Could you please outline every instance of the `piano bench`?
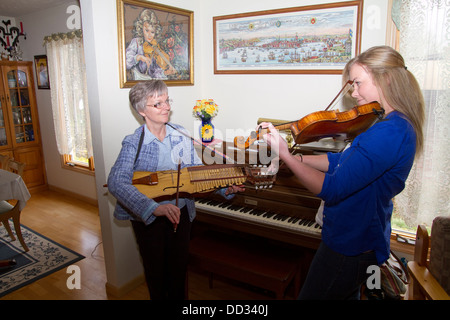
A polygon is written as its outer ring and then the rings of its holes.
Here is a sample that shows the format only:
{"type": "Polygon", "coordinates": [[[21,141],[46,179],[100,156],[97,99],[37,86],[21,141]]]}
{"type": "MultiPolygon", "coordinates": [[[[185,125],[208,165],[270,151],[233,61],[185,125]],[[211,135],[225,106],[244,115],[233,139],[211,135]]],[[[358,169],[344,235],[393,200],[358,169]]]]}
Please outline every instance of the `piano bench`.
{"type": "Polygon", "coordinates": [[[210,273],[210,288],[212,288],[212,275],[216,274],[274,292],[276,295],[276,299],[284,299],[287,287],[294,282],[294,294],[297,295],[300,288],[300,259],[293,257],[294,254],[281,249],[277,247],[259,245],[255,242],[231,238],[217,232],[215,233],[205,233],[194,237],[190,243],[190,266],[195,266],[210,273]]]}

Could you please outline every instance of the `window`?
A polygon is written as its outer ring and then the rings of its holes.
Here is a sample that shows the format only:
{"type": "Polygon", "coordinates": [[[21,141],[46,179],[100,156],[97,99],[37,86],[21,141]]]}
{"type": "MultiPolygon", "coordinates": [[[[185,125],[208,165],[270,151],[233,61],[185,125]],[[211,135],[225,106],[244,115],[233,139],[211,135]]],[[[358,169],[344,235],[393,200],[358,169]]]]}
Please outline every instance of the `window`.
{"type": "Polygon", "coordinates": [[[450,17],[448,13],[450,9],[448,2],[421,0],[402,1],[392,0],[392,16],[400,31],[396,32],[398,39],[390,43],[403,55],[407,68],[414,74],[422,89],[425,102],[424,149],[423,154],[416,159],[407,181],[404,191],[394,199],[394,210],[392,224],[393,228],[415,232],[419,223],[431,227],[433,219],[439,216],[450,216],[450,186],[448,182],[450,173],[450,154],[448,150],[448,145],[450,109],[448,105],[450,88],[448,80],[448,75],[444,70],[450,70],[449,36],[445,31],[450,28],[450,17]]]}
{"type": "Polygon", "coordinates": [[[72,32],[64,34],[55,34],[45,37],[45,41],[47,52],[53,114],[55,129],[55,134],[58,148],[62,160],[63,166],[83,171],[94,172],[94,166],[90,122],[86,80],[82,34],[81,30],[77,30],[72,32]]]}

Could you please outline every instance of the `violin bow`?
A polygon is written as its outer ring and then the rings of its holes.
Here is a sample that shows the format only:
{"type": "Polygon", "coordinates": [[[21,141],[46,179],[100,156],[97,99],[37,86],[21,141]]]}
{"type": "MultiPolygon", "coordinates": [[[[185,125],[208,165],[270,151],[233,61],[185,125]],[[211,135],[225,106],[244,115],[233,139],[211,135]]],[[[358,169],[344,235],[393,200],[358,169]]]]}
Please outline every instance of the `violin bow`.
{"type": "Polygon", "coordinates": [[[348,80],[336,96],[327,107],[325,110],[326,111],[333,105],[335,101],[341,94],[348,85],[351,85],[347,89],[342,95],[342,96],[346,94],[350,89],[354,81],[350,80],[348,80]]]}
{"type": "MultiPolygon", "coordinates": [[[[179,161],[178,166],[177,182],[176,193],[176,204],[175,204],[178,208],[179,198],[179,187],[180,183],[181,165],[181,161],[179,161]]],[[[177,230],[177,225],[178,224],[174,223],[174,234],[177,230]]]]}
{"type": "MultiPolygon", "coordinates": [[[[336,96],[330,103],[324,111],[327,111],[335,102],[338,97],[342,94],[342,96],[346,94],[351,88],[349,86],[345,92],[343,92],[345,88],[349,85],[352,85],[354,81],[350,80],[348,80],[336,96]]],[[[289,121],[284,123],[276,125],[275,128],[278,127],[293,123],[294,121],[289,121]]],[[[261,130],[261,128],[258,129],[261,130]]]]}

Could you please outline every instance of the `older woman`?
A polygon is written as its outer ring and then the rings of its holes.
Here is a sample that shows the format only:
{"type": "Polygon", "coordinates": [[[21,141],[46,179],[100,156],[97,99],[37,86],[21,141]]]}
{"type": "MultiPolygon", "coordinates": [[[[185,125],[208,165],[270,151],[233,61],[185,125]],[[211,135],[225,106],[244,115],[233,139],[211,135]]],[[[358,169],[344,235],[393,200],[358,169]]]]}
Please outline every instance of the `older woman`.
{"type": "MultiPolygon", "coordinates": [[[[120,220],[131,220],[132,225],[143,262],[146,280],[152,300],[171,299],[185,299],[185,278],[187,266],[191,224],[195,216],[195,205],[192,199],[180,198],[177,207],[175,200],[170,201],[158,202],[139,192],[131,183],[134,171],[145,171],[152,172],[170,170],[177,170],[178,164],[182,167],[197,165],[202,163],[195,151],[192,141],[173,127],[181,130],[181,126],[173,124],[168,125],[171,105],[166,84],[162,80],[139,82],[130,91],[129,96],[132,107],[144,119],[145,124],[139,127],[133,134],[126,136],[122,143],[122,148],[116,161],[112,168],[108,178],[108,189],[117,200],[114,216],[120,220]],[[176,234],[174,232],[174,224],[178,225],[176,234]]],[[[225,197],[233,197],[232,193],[243,190],[239,187],[235,186],[219,190],[225,197]]]]}

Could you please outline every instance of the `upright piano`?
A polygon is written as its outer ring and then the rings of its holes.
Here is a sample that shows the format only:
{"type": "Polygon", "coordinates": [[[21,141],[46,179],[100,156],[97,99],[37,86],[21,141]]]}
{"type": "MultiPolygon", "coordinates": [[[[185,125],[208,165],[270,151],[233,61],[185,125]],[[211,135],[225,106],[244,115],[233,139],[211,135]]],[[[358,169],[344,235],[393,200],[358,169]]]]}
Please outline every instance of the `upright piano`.
{"type": "MultiPolygon", "coordinates": [[[[287,167],[282,165],[277,174],[275,183],[271,188],[257,190],[249,188],[244,192],[236,194],[232,200],[226,201],[222,197],[214,195],[196,200],[197,220],[209,225],[255,235],[259,237],[271,239],[306,248],[317,249],[321,239],[321,228],[315,221],[315,216],[320,205],[320,199],[305,188],[287,167]]],[[[324,140],[320,142],[308,144],[295,148],[294,153],[311,154],[322,154],[328,152],[336,152],[342,149],[342,143],[329,140],[324,140]]],[[[234,159],[239,158],[230,143],[224,143],[219,150],[226,155],[234,159]]],[[[212,157],[211,152],[205,151],[203,146],[202,155],[205,163],[210,163],[214,160],[204,158],[212,157]]],[[[251,158],[250,151],[246,151],[245,160],[251,158]]]]}
{"type": "MultiPolygon", "coordinates": [[[[302,261],[301,279],[305,277],[313,256],[321,241],[321,226],[314,220],[321,201],[319,198],[303,187],[290,170],[285,166],[281,166],[277,174],[274,184],[271,188],[257,190],[247,187],[245,192],[237,193],[232,200],[226,200],[217,194],[213,194],[207,197],[195,199],[197,215],[193,229],[193,237],[197,233],[206,232],[213,232],[224,233],[236,240],[244,242],[252,241],[258,243],[261,247],[277,245],[283,250],[288,249],[292,254],[301,257],[302,261]]],[[[312,144],[299,147],[295,151],[304,154],[318,154],[330,151],[338,151],[341,146],[312,144]]],[[[237,156],[230,151],[230,144],[223,144],[221,151],[227,155],[237,156]]],[[[211,159],[204,159],[211,153],[207,151],[202,154],[205,163],[211,163],[211,159]]],[[[246,160],[250,157],[247,153],[246,160]]]]}

